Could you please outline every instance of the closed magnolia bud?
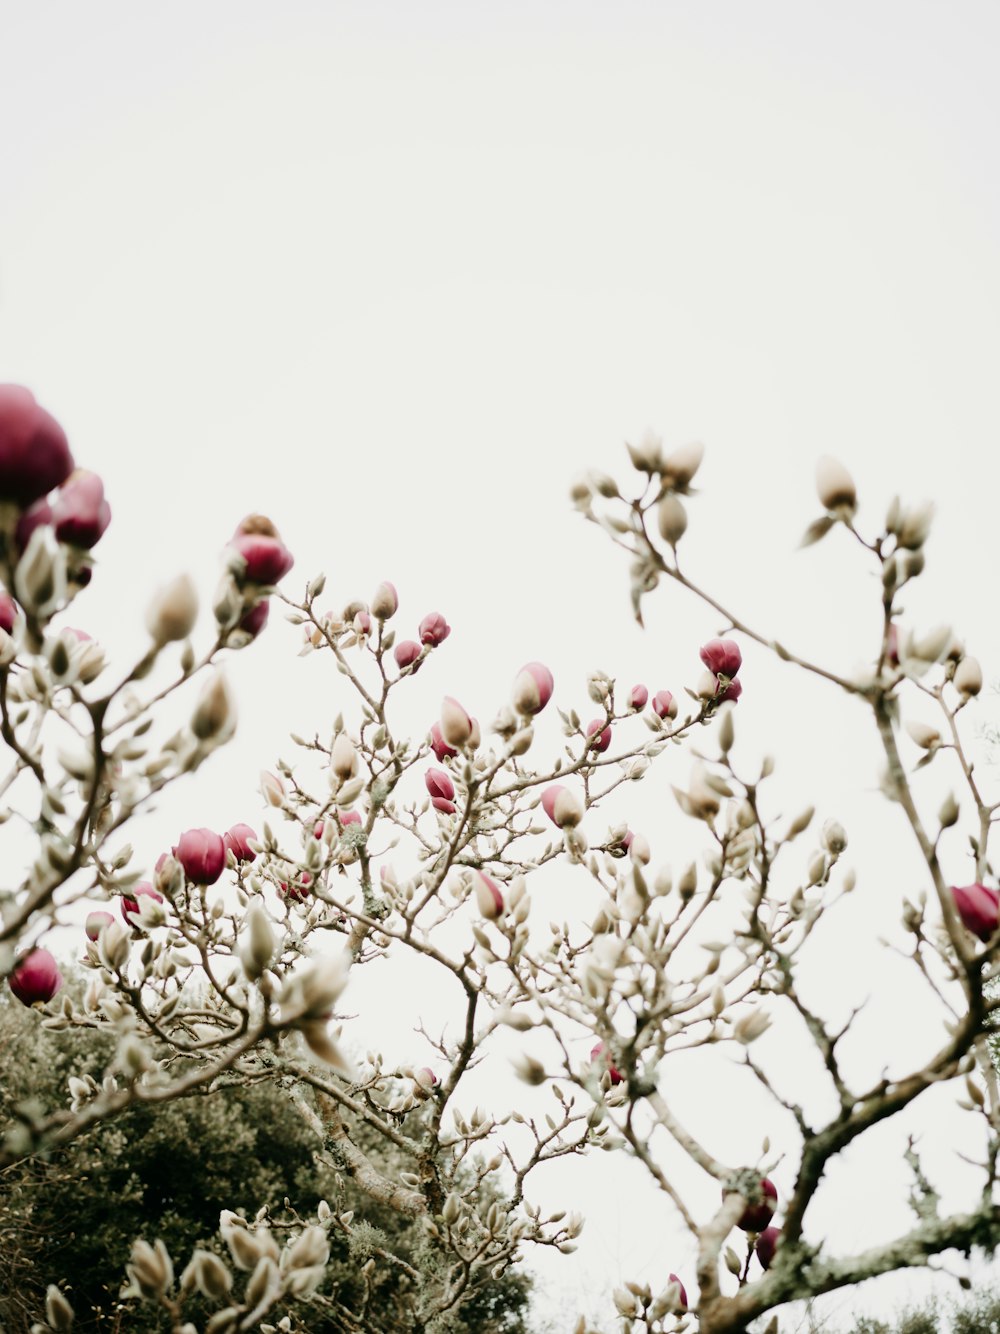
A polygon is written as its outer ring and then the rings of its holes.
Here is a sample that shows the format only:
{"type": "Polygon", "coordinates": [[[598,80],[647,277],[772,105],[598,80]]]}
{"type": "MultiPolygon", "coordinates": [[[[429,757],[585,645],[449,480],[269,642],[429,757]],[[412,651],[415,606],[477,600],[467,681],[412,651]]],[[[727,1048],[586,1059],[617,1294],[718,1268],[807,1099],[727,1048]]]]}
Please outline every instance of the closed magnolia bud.
{"type": "Polygon", "coordinates": [[[336,777],[343,782],[352,777],[356,771],[358,762],[356,749],[351,739],[346,732],[340,732],[334,742],[331,754],[331,768],[336,777]]]}
{"type": "Polygon", "coordinates": [[[207,885],[215,883],[220,877],[225,866],[226,851],[222,836],[206,828],[187,830],[181,836],[173,853],[189,880],[196,884],[207,885]]]}
{"type": "Polygon", "coordinates": [[[915,720],[906,722],[906,730],[917,746],[926,750],[930,750],[940,745],[941,741],[940,733],[933,727],[915,720]]]}
{"type": "Polygon", "coordinates": [[[756,1241],[755,1251],[758,1259],[763,1269],[768,1270],[772,1262],[781,1237],[781,1229],[776,1226],[769,1226],[762,1231],[756,1241]]]}
{"type": "Polygon", "coordinates": [[[918,550],[924,543],[929,534],[934,512],[933,502],[925,502],[924,504],[905,511],[902,515],[896,530],[898,547],[911,550],[918,550]]]}
{"type": "Polygon", "coordinates": [[[187,638],[194,626],[198,612],[198,596],[190,575],[184,574],[175,579],[155,596],[147,611],[146,620],[147,630],[157,647],[187,638]]]}
{"type": "Polygon", "coordinates": [[[682,490],[687,488],[701,464],[704,454],[704,443],[694,442],[670,453],[661,463],[660,471],[665,483],[682,490]]]}
{"type": "Polygon", "coordinates": [[[821,503],[827,510],[838,510],[843,509],[853,513],[857,504],[856,488],[853,479],[844,466],[837,460],[825,454],[818,462],[816,473],[817,492],[821,503]]]}
{"type": "Polygon", "coordinates": [[[575,828],[583,818],[584,808],[581,800],[576,793],[560,785],[550,785],[542,794],[541,803],[545,812],[553,823],[560,828],[575,828]]]}
{"type": "Polygon", "coordinates": [[[452,697],[445,697],[442,705],[440,727],[443,740],[450,746],[458,748],[463,747],[470,743],[473,731],[472,720],[460,703],[452,697]]]}
{"type": "Polygon", "coordinates": [[[102,910],[97,910],[88,914],[85,924],[85,932],[89,940],[96,941],[105,927],[114,921],[112,914],[102,910]]]}
{"type": "Polygon", "coordinates": [[[718,677],[734,678],[742,666],[742,655],[739,646],[732,639],[714,639],[703,645],[699,651],[699,655],[706,668],[718,677]]]}
{"type": "Polygon", "coordinates": [[[425,785],[430,796],[435,809],[446,814],[454,814],[456,809],[454,804],[455,790],[454,785],[449,775],[445,771],[435,768],[430,768],[425,775],[425,785]]]}
{"type": "Polygon", "coordinates": [[[953,794],[949,793],[942,804],[938,813],[938,819],[942,828],[949,828],[957,822],[960,812],[959,806],[953,794]]]}
{"type": "Polygon", "coordinates": [[[591,1062],[596,1065],[601,1072],[607,1072],[611,1085],[617,1085],[623,1082],[623,1077],[621,1073],[612,1061],[604,1043],[599,1040],[591,1050],[590,1055],[591,1062]]]}
{"type": "Polygon", "coordinates": [[[985,943],[996,933],[1000,916],[1000,897],[996,889],[976,883],[965,887],[952,887],[951,892],[955,907],[965,928],[985,943]]]}
{"type": "Polygon", "coordinates": [[[554,680],[551,672],[544,664],[537,662],[530,662],[522,668],[515,679],[512,697],[512,702],[519,713],[528,716],[534,716],[543,710],[551,698],[554,687],[554,680]]]}
{"type": "Polygon", "coordinates": [[[611,745],[612,735],[611,725],[606,725],[604,719],[595,719],[587,725],[586,734],[588,738],[588,749],[600,753],[607,751],[611,745]]]}
{"type": "Polygon", "coordinates": [[[640,711],[645,707],[648,700],[648,691],[645,685],[637,684],[630,689],[627,704],[630,711],[636,712],[640,711]]]}
{"type": "Polygon", "coordinates": [[[658,717],[665,720],[677,718],[678,710],[678,704],[671,692],[664,690],[656,693],[652,698],[651,707],[658,717]]]}
{"type": "Polygon", "coordinates": [[[240,949],[240,959],[248,979],[255,982],[270,965],[273,959],[276,943],[267,913],[260,903],[254,903],[247,914],[244,926],[246,937],[240,949]]]}
{"type": "Polygon", "coordinates": [[[34,948],[16,962],[8,978],[10,989],[20,1002],[29,1007],[36,1003],[45,1003],[52,999],[62,985],[62,978],[53,955],[46,949],[34,948]]]}
{"type": "Polygon", "coordinates": [[[293,556],[283,543],[274,524],[264,515],[254,514],[244,519],[237,528],[228,546],[242,558],[236,578],[241,587],[248,583],[259,585],[273,585],[288,573],[294,564],[293,556]]]}
{"type": "Polygon", "coordinates": [[[219,1257],[212,1253],[201,1249],[197,1249],[193,1252],[191,1260],[181,1276],[181,1286],[183,1291],[195,1287],[205,1297],[215,1300],[222,1300],[231,1289],[233,1281],[232,1274],[219,1257]]]}
{"type": "MultiPolygon", "coordinates": [[[[764,1178],[760,1180],[756,1198],[749,1202],[735,1225],[747,1232],[760,1232],[767,1227],[775,1210],[778,1197],[776,1187],[769,1179],[764,1178]]],[[[724,1189],[723,1196],[730,1192],[724,1189]]]]}
{"type": "Polygon", "coordinates": [[[678,1276],[674,1273],[668,1274],[668,1281],[677,1288],[676,1298],[673,1304],[673,1310],[687,1311],[688,1306],[688,1299],[685,1287],[678,1276]]]}
{"type": "Polygon", "coordinates": [[[657,513],[658,524],[660,533],[664,540],[673,547],[677,545],[686,530],[688,522],[687,513],[681,500],[675,494],[667,494],[659,503],[657,513]]]}
{"type": "Polygon", "coordinates": [[[257,833],[246,823],[237,823],[228,830],[223,836],[223,841],[226,851],[231,852],[236,862],[253,862],[258,854],[250,847],[250,841],[257,842],[257,833]]]}
{"type": "Polygon", "coordinates": [[[848,842],[846,832],[840,823],[831,819],[824,823],[821,837],[824,847],[831,853],[838,856],[846,849],[848,842]]]}
{"type": "Polygon", "coordinates": [[[371,615],[381,622],[393,617],[398,609],[398,595],[395,586],[391,582],[385,581],[378,585],[370,606],[371,615]]]}
{"type": "Polygon", "coordinates": [[[47,1289],[46,1296],[46,1320],[53,1331],[58,1334],[71,1330],[74,1319],[74,1310],[68,1301],[55,1285],[50,1284],[47,1289]]]}
{"type": "Polygon", "coordinates": [[[749,1045],[762,1035],[771,1026],[771,1019],[763,1010],[755,1009],[743,1015],[735,1022],[733,1029],[733,1035],[738,1042],[744,1045],[749,1045]]]}
{"type": "Polygon", "coordinates": [[[965,699],[979,695],[983,685],[983,676],[981,667],[977,659],[969,656],[962,658],[956,668],[952,684],[965,699]]]}
{"type": "Polygon", "coordinates": [[[140,882],[133,887],[128,895],[122,895],[120,902],[122,917],[130,926],[138,926],[142,923],[141,906],[143,900],[147,899],[154,904],[162,904],[164,900],[162,895],[148,882],[140,882]]]}
{"type": "Polygon", "coordinates": [[[398,668],[402,671],[411,666],[419,660],[423,651],[421,645],[413,640],[403,640],[396,644],[393,651],[393,655],[398,668]]]}
{"type": "Polygon", "coordinates": [[[439,646],[451,633],[451,629],[442,613],[434,612],[424,617],[418,628],[421,643],[433,647],[439,646]]]}
{"type": "Polygon", "coordinates": [[[157,1240],[153,1246],[141,1239],[134,1241],[127,1272],[145,1298],[156,1299],[162,1297],[173,1283],[173,1267],[168,1253],[162,1241],[157,1240]]]}
{"type": "Polygon", "coordinates": [[[22,386],[0,384],[0,500],[13,502],[23,508],[45,495],[69,476],[73,468],[73,461],[65,434],[57,422],[39,405],[30,391],[22,386]]]}
{"type": "Polygon", "coordinates": [[[443,736],[440,724],[434,723],[430,730],[430,744],[432,750],[439,762],[443,763],[446,759],[457,755],[457,750],[447,744],[443,736]]]}
{"type": "Polygon", "coordinates": [[[205,685],[189,724],[194,735],[198,740],[225,739],[232,735],[236,725],[236,704],[224,673],[220,670],[216,670],[205,685]]]}
{"type": "Polygon", "coordinates": [[[504,910],[504,902],[501,890],[493,879],[480,870],[476,869],[472,872],[478,912],[488,920],[494,920],[501,916],[504,910]]]}
{"type": "Polygon", "coordinates": [[[90,549],[97,543],[109,525],[111,517],[110,507],[104,497],[103,481],[96,473],[81,469],[74,472],[60,488],[51,504],[51,521],[58,541],[83,549],[90,549]]]}

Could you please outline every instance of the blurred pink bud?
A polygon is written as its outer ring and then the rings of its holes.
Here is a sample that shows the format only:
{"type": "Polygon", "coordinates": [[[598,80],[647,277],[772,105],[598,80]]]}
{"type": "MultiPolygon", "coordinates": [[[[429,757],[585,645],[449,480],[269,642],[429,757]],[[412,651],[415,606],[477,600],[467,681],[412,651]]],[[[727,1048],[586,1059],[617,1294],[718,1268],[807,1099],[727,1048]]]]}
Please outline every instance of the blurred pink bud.
{"type": "Polygon", "coordinates": [[[182,834],[173,854],[181,864],[188,879],[197,884],[210,885],[218,880],[225,866],[225,846],[222,836],[206,828],[187,830],[182,834]]]}
{"type": "Polygon", "coordinates": [[[545,812],[558,828],[574,828],[582,820],[584,812],[583,805],[576,793],[560,785],[550,785],[542,794],[541,803],[545,812]]]}
{"type": "Polygon", "coordinates": [[[60,426],[37,402],[28,389],[13,385],[0,385],[0,500],[10,500],[23,508],[45,495],[68,477],[74,465],[65,434],[60,426]]]}
{"type": "Polygon", "coordinates": [[[379,621],[389,620],[398,610],[398,595],[394,584],[387,580],[379,584],[372,599],[370,610],[372,615],[379,621]]]}
{"type": "Polygon", "coordinates": [[[430,730],[430,738],[431,748],[439,763],[443,763],[446,759],[456,756],[458,751],[445,742],[439,723],[434,723],[430,730]]]}
{"type": "Polygon", "coordinates": [[[279,882],[279,891],[284,898],[300,901],[304,901],[308,899],[310,892],[309,888],[312,882],[312,877],[309,871],[303,870],[292,884],[284,882],[279,882]]]}
{"type": "Polygon", "coordinates": [[[85,470],[76,470],[61,487],[52,503],[52,522],[58,540],[78,548],[89,549],[95,545],[106,530],[111,520],[111,510],[104,496],[103,482],[96,473],[85,470]]]}
{"type": "Polygon", "coordinates": [[[438,646],[449,636],[451,629],[443,615],[437,612],[433,612],[424,617],[418,628],[418,633],[422,644],[434,647],[438,646]]]}
{"type": "Polygon", "coordinates": [[[268,622],[269,614],[269,601],[265,598],[255,603],[242,617],[236,627],[254,638],[262,631],[268,622]]]}
{"type": "Polygon", "coordinates": [[[678,1301],[679,1307],[683,1310],[688,1310],[688,1299],[685,1287],[683,1283],[675,1273],[668,1274],[668,1282],[677,1284],[679,1290],[678,1301]]]}
{"type": "Polygon", "coordinates": [[[671,692],[667,691],[659,691],[653,696],[652,703],[653,711],[662,719],[675,719],[678,712],[678,705],[671,692]]]}
{"type": "Polygon", "coordinates": [[[529,716],[534,716],[543,710],[551,698],[554,686],[554,680],[551,672],[544,664],[537,662],[530,662],[522,668],[515,679],[513,690],[513,703],[519,713],[529,716]]]}
{"type": "Polygon", "coordinates": [[[425,784],[435,809],[452,815],[455,811],[454,801],[455,793],[454,784],[447,773],[440,769],[432,768],[425,773],[425,784]]]}
{"type": "Polygon", "coordinates": [[[589,749],[602,753],[609,749],[612,737],[612,730],[610,725],[605,725],[605,719],[596,719],[587,725],[586,734],[590,738],[589,749]]]}
{"type": "Polygon", "coordinates": [[[645,685],[641,684],[636,684],[630,689],[628,700],[628,708],[633,711],[640,711],[645,707],[648,700],[648,691],[645,685]]]}
{"type": "Polygon", "coordinates": [[[434,1088],[439,1082],[437,1077],[433,1071],[428,1067],[421,1067],[413,1070],[413,1080],[418,1089],[424,1092],[428,1092],[434,1088]]]}
{"type": "MultiPolygon", "coordinates": [[[[752,1204],[748,1203],[737,1221],[736,1226],[747,1232],[762,1232],[768,1225],[775,1211],[778,1196],[776,1188],[770,1180],[765,1178],[760,1181],[762,1199],[757,1203],[752,1204]]],[[[727,1192],[723,1189],[723,1198],[727,1192]]]]}
{"type": "Polygon", "coordinates": [[[337,819],[342,828],[352,824],[356,824],[361,825],[363,822],[360,813],[354,810],[337,811],[337,819]]]}
{"type": "Polygon", "coordinates": [[[501,891],[493,879],[480,870],[476,869],[472,872],[474,878],[477,906],[481,916],[489,920],[494,920],[500,916],[504,910],[504,901],[501,891]]]}
{"type": "Polygon", "coordinates": [[[758,1259],[763,1269],[768,1270],[772,1262],[781,1237],[781,1229],[776,1226],[769,1226],[763,1230],[757,1238],[755,1250],[758,1259]]]}
{"type": "Polygon", "coordinates": [[[988,941],[996,931],[1000,920],[1000,895],[997,890],[981,884],[977,883],[964,887],[952,887],[951,892],[957,912],[964,926],[983,942],[988,941]]]}
{"type": "Polygon", "coordinates": [[[0,592],[0,628],[9,634],[13,631],[17,619],[19,608],[13,598],[7,592],[0,592]]]}
{"type": "Polygon", "coordinates": [[[254,514],[244,519],[237,528],[229,546],[240,554],[246,562],[245,567],[238,577],[238,582],[265,585],[275,584],[290,571],[295,559],[284,545],[276,528],[266,516],[254,514]]]}
{"type": "Polygon", "coordinates": [[[473,730],[472,720],[460,703],[452,697],[445,697],[442,706],[440,724],[440,728],[443,739],[449,746],[460,747],[467,745],[471,741],[473,730]]]}
{"type": "Polygon", "coordinates": [[[223,843],[226,851],[231,851],[237,862],[253,862],[258,854],[250,848],[248,840],[258,841],[256,833],[247,823],[237,823],[223,835],[223,843]]]}
{"type": "Polygon", "coordinates": [[[104,927],[111,923],[114,919],[111,913],[101,910],[97,910],[88,914],[85,924],[85,933],[90,940],[96,941],[104,927]]]}
{"type": "Polygon", "coordinates": [[[396,644],[394,651],[394,656],[397,666],[401,670],[411,666],[420,658],[422,649],[420,644],[412,640],[405,640],[396,644]]]}
{"type": "Polygon", "coordinates": [[[591,1061],[609,1074],[612,1085],[617,1085],[623,1082],[623,1075],[611,1061],[604,1043],[600,1041],[591,1049],[590,1057],[591,1061]]]}
{"type": "Polygon", "coordinates": [[[353,620],[353,629],[357,635],[368,635],[371,631],[371,615],[366,611],[363,610],[356,613],[353,620]]]}
{"type": "Polygon", "coordinates": [[[739,699],[742,693],[743,687],[739,679],[734,679],[729,684],[718,696],[719,702],[731,702],[736,703],[739,699]]]}
{"type": "Polygon", "coordinates": [[[886,661],[889,666],[898,667],[900,663],[899,652],[899,638],[897,624],[893,621],[889,626],[886,638],[886,661]]]}
{"type": "Polygon", "coordinates": [[[144,896],[148,896],[157,902],[162,903],[164,897],[147,882],[139,882],[132,889],[130,894],[121,896],[120,905],[123,918],[130,925],[139,925],[139,899],[144,896]]]}
{"type": "MultiPolygon", "coordinates": [[[[34,948],[16,962],[9,976],[10,989],[24,1005],[30,1006],[37,1002],[48,1002],[62,986],[62,978],[55,960],[47,949],[34,948]]],[[[0,414],[0,430],[4,424],[0,414]]]]}
{"type": "Polygon", "coordinates": [[[699,655],[706,668],[717,675],[732,678],[736,676],[742,663],[742,656],[739,646],[731,639],[714,639],[702,646],[699,655]]]}

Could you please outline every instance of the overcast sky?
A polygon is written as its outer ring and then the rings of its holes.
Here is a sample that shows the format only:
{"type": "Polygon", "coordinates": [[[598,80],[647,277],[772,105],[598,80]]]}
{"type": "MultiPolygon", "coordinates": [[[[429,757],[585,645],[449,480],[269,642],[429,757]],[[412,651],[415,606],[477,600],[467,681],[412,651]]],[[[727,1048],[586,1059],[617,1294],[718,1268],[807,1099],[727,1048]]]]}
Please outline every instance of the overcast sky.
{"type": "MultiPolygon", "coordinates": [[[[0,3],[0,379],[28,384],[66,427],[78,461],[103,473],[115,519],[99,550],[101,569],[72,616],[118,654],[141,648],[141,609],[156,583],[189,568],[210,596],[221,547],[245,512],[266,509],[297,556],[289,592],[322,568],[335,607],[393,578],[402,596],[401,628],[439,607],[455,633],[414,685],[414,718],[431,718],[445,692],[489,718],[525,659],[549,661],[563,702],[583,709],[589,668],[675,690],[698,675],[697,645],[720,628],[718,617],[665,588],[650,600],[645,633],[631,621],[625,560],[568,506],[568,483],[584,467],[627,472],[623,443],[652,426],[671,446],[702,438],[708,447],[686,547],[689,568],[752,623],[842,670],[877,653],[877,595],[871,576],[845,541],[798,553],[797,540],[814,513],[813,466],[821,453],[839,455],[858,478],[863,523],[877,525],[893,492],[939,505],[926,576],[906,605],[918,628],[949,619],[996,678],[1000,641],[993,593],[1000,414],[1000,178],[996,157],[1000,12],[993,3],[554,3],[72,3],[0,3]]],[[[861,878],[844,934],[815,967],[846,1007],[885,958],[859,941],[894,928],[901,894],[921,887],[895,811],[877,797],[875,750],[854,711],[819,690],[750,648],[738,721],[748,765],[772,749],[790,805],[810,793],[848,824],[861,878]]],[[[266,637],[232,666],[242,714],[237,742],[149,822],[148,861],[179,827],[259,819],[256,771],[291,753],[287,733],[325,726],[347,699],[323,663],[296,659],[296,632],[276,618],[266,637]]],[[[578,1255],[549,1277],[572,1291],[678,1268],[650,1217],[607,1165],[578,1255]]],[[[858,1068],[919,1047],[909,993],[882,989],[858,1068]]],[[[644,799],[654,857],[669,858],[676,816],[665,775],[644,799]]],[[[905,1212],[854,1214],[840,1202],[826,1226],[841,1243],[906,1224],[905,1212]]],[[[717,1151],[754,1155],[763,1129],[752,1116],[717,1151]]],[[[948,1147],[937,1162],[946,1194],[952,1170],[968,1186],[948,1147]]],[[[957,839],[951,878],[970,879],[957,839]]]]}

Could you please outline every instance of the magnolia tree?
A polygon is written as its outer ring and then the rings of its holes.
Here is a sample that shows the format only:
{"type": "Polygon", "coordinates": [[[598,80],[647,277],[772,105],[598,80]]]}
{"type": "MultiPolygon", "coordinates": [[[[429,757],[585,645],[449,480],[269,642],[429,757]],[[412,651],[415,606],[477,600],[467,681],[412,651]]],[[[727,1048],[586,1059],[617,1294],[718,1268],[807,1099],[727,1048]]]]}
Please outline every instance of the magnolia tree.
{"type": "MultiPolygon", "coordinates": [[[[366,1199],[415,1221],[422,1241],[404,1256],[384,1245],[361,1212],[324,1201],[315,1214],[224,1211],[216,1246],[172,1256],[155,1236],[136,1238],[123,1295],[133,1317],[176,1330],[384,1329],[373,1292],[391,1276],[408,1329],[446,1330],[480,1290],[539,1246],[571,1253],[585,1220],[533,1204],[533,1174],[546,1163],[603,1147],[634,1156],[690,1234],[695,1263],[609,1293],[607,1320],[633,1330],[739,1331],[774,1308],[975,1245],[992,1248],[1000,1219],[992,1196],[1000,1134],[1000,1101],[987,1045],[994,1014],[999,901],[987,860],[994,809],[983,800],[960,733],[964,709],[982,688],[982,671],[945,628],[918,636],[899,624],[898,594],[922,569],[931,513],[893,502],[880,532],[859,529],[853,480],[831,459],[819,464],[821,515],[805,540],[846,528],[878,572],[882,631],[865,672],[849,679],[770,640],[694,585],[677,562],[700,447],[665,455],[654,440],[632,450],[628,482],[594,474],[572,491],[578,509],[631,555],[633,604],[669,580],[716,609],[724,636],[700,646],[701,670],[677,693],[591,674],[592,719],[562,709],[558,753],[539,754],[535,720],[559,706],[551,671],[529,661],[482,726],[457,697],[445,697],[426,735],[402,736],[396,722],[414,677],[451,632],[441,614],[427,615],[408,639],[391,582],[338,611],[320,610],[322,575],[298,599],[275,592],[294,560],[267,518],[245,518],[228,544],[213,614],[200,618],[193,584],[182,577],[149,602],[147,649],[135,664],[112,670],[97,643],[63,623],[110,517],[99,477],[76,469],[63,431],[24,388],[0,388],[0,537],[6,594],[0,606],[0,729],[7,751],[3,816],[25,822],[36,842],[30,865],[3,893],[3,969],[28,1022],[112,1036],[116,1056],[92,1077],[70,1079],[63,1106],[26,1109],[4,1138],[0,1166],[61,1147],[127,1109],[269,1080],[297,1104],[323,1153],[366,1199]],[[772,816],[769,761],[749,777],[732,759],[743,641],[755,641],[867,711],[885,754],[884,794],[899,806],[924,866],[927,893],[905,904],[906,953],[939,1000],[947,1038],[916,1068],[866,1087],[850,1084],[839,1056],[844,1034],[802,997],[799,962],[854,878],[840,866],[846,831],[808,810],[790,822],[772,816]],[[332,729],[297,741],[301,758],[262,774],[263,818],[225,831],[188,828],[171,848],[134,848],[124,840],[128,822],[233,735],[236,708],[220,664],[262,632],[276,595],[341,690],[332,729]],[[807,1227],[809,1205],[831,1160],[868,1130],[946,1080],[983,1127],[982,1191],[972,1211],[947,1217],[912,1150],[914,1225],[904,1236],[859,1254],[833,1254],[807,1227]],[[671,1056],[714,1043],[720,1059],[735,1052],[798,1135],[781,1153],[797,1164],[788,1198],[778,1199],[770,1143],[753,1163],[720,1159],[671,1106],[671,1056]],[[704,840],[704,858],[675,874],[652,864],[648,841],[599,810],[612,792],[655,779],[661,757],[693,741],[699,754],[676,805],[704,840]],[[412,1004],[420,1055],[409,1066],[386,1063],[368,1022],[350,1012],[359,969],[404,969],[407,960],[443,981],[447,1021],[412,1004]],[[784,1011],[818,1057],[834,1112],[814,1123],[777,1086],[755,1042],[784,1011]],[[514,1038],[516,1073],[545,1099],[546,1113],[468,1106],[466,1080],[479,1062],[506,1062],[514,1038]],[[600,903],[591,920],[536,923],[531,896],[537,877],[555,874],[590,884],[600,903]],[[903,728],[929,760],[944,751],[965,794],[927,815],[922,773],[906,770],[898,748],[903,728]],[[80,1005],[63,995],[49,931],[74,922],[89,983],[80,1005]],[[952,886],[940,842],[965,811],[975,883],[952,886]],[[360,1284],[349,1302],[323,1288],[331,1247],[357,1255],[360,1284]],[[670,1165],[679,1151],[713,1184],[710,1198],[670,1165]],[[805,877],[783,853],[800,836],[814,840],[805,877]],[[913,699],[938,709],[937,727],[905,719],[913,699]]],[[[55,1276],[36,1330],[72,1328],[72,1303],[55,1276]]]]}

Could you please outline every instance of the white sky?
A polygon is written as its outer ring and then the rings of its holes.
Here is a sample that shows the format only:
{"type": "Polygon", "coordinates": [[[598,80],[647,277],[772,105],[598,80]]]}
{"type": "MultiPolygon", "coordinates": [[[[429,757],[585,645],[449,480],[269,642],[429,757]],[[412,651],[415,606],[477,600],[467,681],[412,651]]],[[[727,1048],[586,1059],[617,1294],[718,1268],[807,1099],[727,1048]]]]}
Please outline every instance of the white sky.
{"type": "MultiPolygon", "coordinates": [[[[622,441],[652,426],[672,445],[701,437],[708,446],[686,546],[688,567],[754,624],[843,669],[875,653],[873,581],[844,542],[796,553],[798,536],[815,513],[813,462],[824,451],[839,455],[857,476],[865,520],[876,525],[892,492],[939,503],[927,575],[906,603],[916,625],[950,619],[995,677],[1000,650],[992,593],[997,492],[1000,176],[996,169],[1000,11],[990,3],[774,3],[240,4],[0,3],[0,379],[28,384],[66,427],[79,462],[103,474],[115,519],[99,550],[101,571],[70,617],[121,654],[142,644],[140,611],[153,585],[188,567],[210,595],[221,545],[248,510],[266,509],[298,557],[289,591],[322,568],[335,606],[392,577],[402,593],[401,629],[440,607],[455,632],[413,687],[418,731],[447,691],[489,719],[522,661],[541,657],[556,671],[560,702],[586,708],[584,677],[591,667],[674,690],[697,675],[696,645],[721,627],[714,616],[665,589],[650,600],[645,634],[630,621],[625,562],[569,509],[570,478],[587,465],[624,474],[622,441]]],[[[875,752],[856,712],[750,649],[737,724],[748,766],[773,749],[789,810],[808,792],[848,824],[861,881],[844,933],[815,960],[833,1014],[894,973],[868,936],[894,929],[900,896],[921,884],[895,813],[875,792],[875,752]]],[[[325,725],[347,701],[321,660],[297,661],[295,633],[279,619],[231,671],[243,705],[239,739],[150,823],[148,862],[180,827],[260,819],[256,771],[291,753],[286,733],[325,725]]],[[[579,1255],[545,1272],[564,1294],[678,1268],[664,1211],[650,1213],[611,1163],[572,1203],[591,1215],[579,1255]]],[[[884,983],[856,1059],[865,1071],[921,1052],[919,999],[884,983]]],[[[888,1142],[848,1161],[856,1176],[821,1217],[843,1243],[905,1225],[905,1214],[859,1199],[888,1142]]],[[[700,1109],[722,1156],[753,1156],[767,1125],[717,1106],[700,1109]]],[[[670,859],[678,822],[664,773],[642,801],[655,858],[670,859]]],[[[941,1135],[941,1185],[969,1186],[941,1135]]],[[[969,879],[955,835],[953,880],[969,879]]]]}

